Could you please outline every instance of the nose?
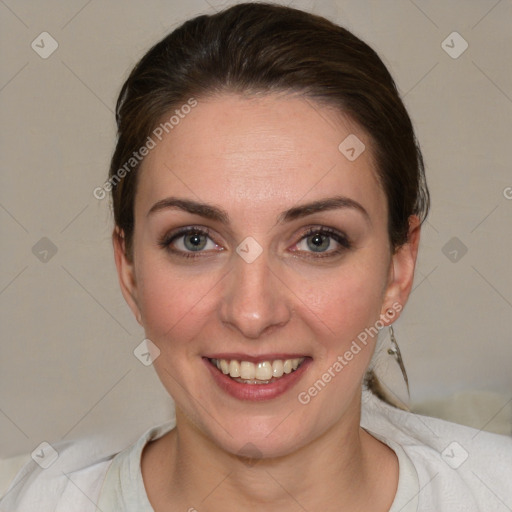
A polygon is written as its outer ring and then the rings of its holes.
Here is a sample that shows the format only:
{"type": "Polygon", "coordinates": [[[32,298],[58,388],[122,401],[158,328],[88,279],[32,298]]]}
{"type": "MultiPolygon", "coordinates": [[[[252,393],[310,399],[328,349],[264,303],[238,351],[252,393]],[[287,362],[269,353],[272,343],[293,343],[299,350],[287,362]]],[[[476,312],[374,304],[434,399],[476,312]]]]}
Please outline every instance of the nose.
{"type": "Polygon", "coordinates": [[[237,330],[247,338],[256,339],[278,327],[284,326],[290,320],[292,308],[289,302],[289,290],[275,272],[270,267],[265,251],[253,261],[249,263],[235,253],[233,257],[233,268],[227,277],[220,309],[220,317],[223,323],[237,330]]]}

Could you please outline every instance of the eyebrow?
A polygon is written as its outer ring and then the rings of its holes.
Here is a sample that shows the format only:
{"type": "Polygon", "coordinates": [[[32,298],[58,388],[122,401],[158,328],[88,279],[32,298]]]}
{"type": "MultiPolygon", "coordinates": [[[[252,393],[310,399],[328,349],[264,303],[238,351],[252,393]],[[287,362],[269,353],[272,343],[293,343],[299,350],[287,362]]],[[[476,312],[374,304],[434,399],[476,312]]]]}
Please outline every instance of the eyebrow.
{"type": "MultiPolygon", "coordinates": [[[[355,210],[362,214],[366,221],[371,225],[371,220],[369,215],[365,208],[358,202],[350,198],[342,196],[335,196],[292,207],[278,215],[277,223],[281,224],[311,215],[318,212],[344,208],[355,210]]],[[[191,200],[174,197],[168,197],[155,203],[148,212],[148,216],[157,212],[168,209],[177,209],[225,224],[229,224],[229,214],[224,210],[215,206],[191,200]]]]}

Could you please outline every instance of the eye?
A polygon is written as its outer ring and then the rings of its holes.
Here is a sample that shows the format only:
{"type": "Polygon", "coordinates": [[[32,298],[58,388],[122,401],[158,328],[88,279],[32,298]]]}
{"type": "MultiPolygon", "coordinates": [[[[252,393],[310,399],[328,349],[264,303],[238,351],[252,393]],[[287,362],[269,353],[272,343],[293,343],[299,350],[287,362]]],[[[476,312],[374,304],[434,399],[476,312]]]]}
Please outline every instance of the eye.
{"type": "Polygon", "coordinates": [[[313,253],[311,257],[326,257],[335,256],[351,248],[351,244],[346,236],[330,228],[322,227],[315,227],[308,230],[303,236],[299,242],[294,246],[299,249],[291,249],[295,252],[300,252],[313,253]]]}
{"type": "MultiPolygon", "coordinates": [[[[212,240],[210,231],[206,228],[194,226],[189,226],[165,235],[158,243],[162,247],[172,253],[185,258],[192,258],[201,257],[201,253],[205,253],[214,250],[221,251],[225,249],[212,240]]],[[[317,258],[322,258],[335,256],[351,248],[351,244],[346,236],[339,232],[333,229],[324,227],[313,227],[308,230],[291,250],[294,252],[312,253],[310,257],[317,258]]]]}
{"type": "Polygon", "coordinates": [[[166,235],[159,241],[159,245],[173,253],[183,257],[190,258],[199,257],[195,254],[217,249],[224,250],[212,240],[208,229],[192,226],[190,226],[166,235]]]}

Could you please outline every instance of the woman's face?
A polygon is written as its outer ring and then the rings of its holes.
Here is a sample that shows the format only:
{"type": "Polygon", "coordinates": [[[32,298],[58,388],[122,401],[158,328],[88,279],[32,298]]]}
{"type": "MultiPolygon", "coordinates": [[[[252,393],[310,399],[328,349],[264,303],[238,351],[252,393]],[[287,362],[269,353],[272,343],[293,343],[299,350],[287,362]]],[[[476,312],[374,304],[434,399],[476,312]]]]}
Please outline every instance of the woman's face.
{"type": "Polygon", "coordinates": [[[351,429],[359,422],[360,385],[377,340],[374,328],[395,320],[410,291],[418,239],[393,255],[388,238],[386,196],[375,178],[369,138],[356,124],[325,107],[299,97],[273,95],[248,98],[228,94],[202,100],[159,141],[143,162],[136,197],[132,263],[124,258],[121,241],[114,244],[123,293],[151,340],[161,352],[153,363],[162,382],[176,403],[178,418],[229,452],[281,456],[308,444],[332,428],[351,429]]]}

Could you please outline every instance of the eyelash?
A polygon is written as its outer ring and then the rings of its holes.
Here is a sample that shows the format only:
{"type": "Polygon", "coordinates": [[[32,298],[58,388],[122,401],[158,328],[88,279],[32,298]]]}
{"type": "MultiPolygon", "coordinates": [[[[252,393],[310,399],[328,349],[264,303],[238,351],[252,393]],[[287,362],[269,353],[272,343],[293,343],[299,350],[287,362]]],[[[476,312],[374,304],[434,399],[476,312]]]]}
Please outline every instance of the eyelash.
{"type": "MultiPolygon", "coordinates": [[[[181,257],[191,259],[200,258],[203,251],[189,252],[173,249],[171,247],[172,242],[188,234],[192,233],[206,236],[211,239],[211,231],[207,228],[195,226],[188,226],[177,231],[163,236],[158,242],[159,246],[181,257]]],[[[325,227],[311,227],[302,236],[297,243],[298,243],[314,234],[325,235],[335,240],[341,247],[326,253],[318,253],[318,255],[308,256],[315,259],[326,258],[337,256],[343,252],[352,248],[352,244],[346,236],[333,229],[325,227]]]]}

